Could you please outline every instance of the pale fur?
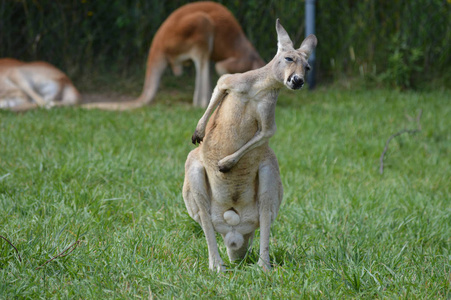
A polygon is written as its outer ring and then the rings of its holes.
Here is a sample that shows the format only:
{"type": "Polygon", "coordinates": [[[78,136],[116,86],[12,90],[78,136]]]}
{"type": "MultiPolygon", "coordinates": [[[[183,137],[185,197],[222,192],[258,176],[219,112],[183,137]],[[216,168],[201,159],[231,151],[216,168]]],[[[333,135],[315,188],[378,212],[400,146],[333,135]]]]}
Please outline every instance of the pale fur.
{"type": "Polygon", "coordinates": [[[184,61],[190,60],[194,62],[196,73],[193,103],[196,106],[206,107],[211,96],[210,75],[209,60],[217,61],[215,68],[218,74],[243,72],[262,67],[264,62],[246,37],[241,27],[230,11],[219,3],[206,1],[187,4],[174,11],[159,28],[154,37],[149,52],[146,68],[146,75],[143,89],[139,98],[133,101],[118,103],[90,103],[82,106],[89,108],[96,108],[108,110],[125,110],[141,107],[152,102],[159,86],[161,76],[169,63],[175,75],[181,75],[184,61]]]}
{"type": "Polygon", "coordinates": [[[80,101],[80,94],[66,74],[49,63],[40,61],[30,62],[25,62],[9,58],[4,58],[0,60],[0,108],[16,111],[22,111],[39,107],[45,107],[49,108],[54,106],[77,105],[80,101]]]}
{"type": "Polygon", "coordinates": [[[278,52],[272,61],[262,68],[241,74],[225,75],[219,79],[207,109],[198,123],[192,138],[194,143],[199,142],[200,146],[189,153],[185,166],[185,177],[183,189],[183,195],[186,207],[190,216],[201,225],[206,236],[209,256],[209,268],[213,270],[225,270],[224,264],[219,254],[215,234],[215,230],[223,236],[227,251],[230,260],[242,259],[251,245],[255,230],[260,227],[260,255],[258,264],[266,269],[270,268],[269,251],[270,226],[277,216],[283,193],[276,156],[269,146],[268,141],[276,132],[275,115],[275,108],[279,91],[284,85],[290,89],[298,89],[303,86],[305,71],[309,68],[307,58],[316,46],[317,40],[313,34],[306,38],[299,49],[295,50],[287,33],[277,19],[276,26],[278,37],[278,52]]]}

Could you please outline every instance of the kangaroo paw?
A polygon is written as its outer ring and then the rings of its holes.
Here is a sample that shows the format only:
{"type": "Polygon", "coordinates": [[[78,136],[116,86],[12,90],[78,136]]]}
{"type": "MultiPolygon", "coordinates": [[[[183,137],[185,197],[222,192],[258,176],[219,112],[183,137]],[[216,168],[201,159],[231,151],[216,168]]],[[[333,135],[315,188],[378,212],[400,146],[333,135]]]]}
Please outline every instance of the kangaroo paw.
{"type": "Polygon", "coordinates": [[[225,267],[223,262],[222,259],[215,259],[214,261],[210,260],[209,264],[209,268],[211,271],[220,272],[224,272],[226,271],[226,267],[225,267]]]}
{"type": "Polygon", "coordinates": [[[223,173],[225,173],[231,170],[231,169],[234,165],[235,167],[236,161],[228,156],[218,162],[219,171],[223,173]]]}
{"type": "Polygon", "coordinates": [[[258,265],[265,271],[270,271],[272,268],[269,262],[267,262],[260,258],[258,262],[258,265]]]}
{"type": "Polygon", "coordinates": [[[192,138],[192,142],[195,146],[197,142],[199,145],[203,140],[204,135],[200,134],[196,129],[194,133],[194,135],[193,133],[191,140],[192,138]]]}

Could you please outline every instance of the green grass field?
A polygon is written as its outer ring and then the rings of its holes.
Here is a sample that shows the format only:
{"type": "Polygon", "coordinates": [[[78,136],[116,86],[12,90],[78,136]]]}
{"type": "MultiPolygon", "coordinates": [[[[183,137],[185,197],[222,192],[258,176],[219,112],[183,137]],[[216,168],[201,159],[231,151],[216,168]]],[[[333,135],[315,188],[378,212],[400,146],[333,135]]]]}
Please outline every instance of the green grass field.
{"type": "Polygon", "coordinates": [[[272,228],[270,253],[274,268],[267,273],[258,268],[258,233],[248,257],[242,263],[228,263],[222,239],[218,239],[222,255],[230,271],[220,274],[208,271],[207,245],[202,230],[187,214],[181,194],[184,175],[184,163],[188,153],[193,147],[189,139],[203,111],[189,105],[190,91],[180,99],[160,99],[156,105],[129,112],[86,111],[78,108],[38,110],[20,114],[0,111],[0,234],[13,243],[18,252],[4,240],[0,240],[0,299],[29,298],[121,299],[136,298],[251,298],[367,298],[450,299],[451,290],[451,92],[400,92],[384,90],[354,91],[333,88],[314,91],[284,92],[280,95],[276,114],[278,130],[270,143],[278,158],[285,192],[280,212],[272,228]],[[422,109],[421,133],[400,135],[391,141],[386,155],[383,175],[379,174],[379,158],[389,137],[404,128],[416,129],[415,117],[422,109]]]}

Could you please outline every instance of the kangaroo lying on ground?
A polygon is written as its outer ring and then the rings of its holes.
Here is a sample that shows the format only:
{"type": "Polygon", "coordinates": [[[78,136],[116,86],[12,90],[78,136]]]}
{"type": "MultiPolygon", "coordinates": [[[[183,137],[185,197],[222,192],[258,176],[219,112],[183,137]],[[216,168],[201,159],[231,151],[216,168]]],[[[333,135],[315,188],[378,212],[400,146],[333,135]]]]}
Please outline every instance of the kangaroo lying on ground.
{"type": "Polygon", "coordinates": [[[144,85],[142,93],[139,98],[133,101],[122,103],[92,103],[84,105],[84,107],[112,110],[123,110],[141,107],[152,102],[157,91],[161,76],[169,63],[175,75],[181,75],[183,62],[191,59],[194,63],[196,72],[195,87],[193,102],[195,106],[207,107],[211,93],[209,64],[210,60],[217,62],[215,68],[218,74],[243,72],[264,66],[264,62],[246,37],[241,27],[228,9],[218,3],[206,1],[187,4],[177,9],[165,20],[156,33],[149,51],[144,85]]]}
{"type": "Polygon", "coordinates": [[[5,58],[0,60],[0,108],[8,109],[16,111],[21,111],[39,107],[46,107],[72,105],[78,104],[80,100],[80,94],[66,75],[54,66],[48,63],[39,61],[26,63],[15,59],[5,58]]]}
{"type": "Polygon", "coordinates": [[[307,57],[316,48],[317,40],[314,35],[308,36],[302,43],[299,49],[295,50],[287,33],[277,19],[276,26],[278,38],[278,52],[271,62],[262,68],[241,74],[227,75],[220,77],[207,109],[198,123],[192,138],[193,143],[200,143],[200,146],[189,153],[185,166],[185,177],[183,189],[183,196],[189,215],[201,225],[206,237],[209,256],[209,269],[214,270],[225,270],[224,264],[219,254],[215,234],[215,230],[222,235],[231,261],[243,258],[251,245],[255,230],[260,226],[260,255],[258,264],[266,269],[270,268],[269,247],[270,227],[277,215],[282,198],[283,192],[277,159],[268,142],[276,131],[275,116],[275,108],[279,91],[284,85],[293,90],[303,88],[305,73],[309,68],[307,57]]]}

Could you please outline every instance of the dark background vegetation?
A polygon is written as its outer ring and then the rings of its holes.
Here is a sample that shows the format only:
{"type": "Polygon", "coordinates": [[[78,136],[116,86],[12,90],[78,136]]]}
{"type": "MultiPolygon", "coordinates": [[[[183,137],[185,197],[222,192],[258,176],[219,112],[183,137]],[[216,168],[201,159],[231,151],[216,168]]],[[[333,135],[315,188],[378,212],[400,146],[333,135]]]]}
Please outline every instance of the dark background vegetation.
{"type": "MultiPolygon", "coordinates": [[[[404,88],[445,87],[451,78],[451,0],[351,0],[345,1],[317,0],[316,30],[319,41],[317,52],[317,75],[319,83],[345,81],[351,78],[381,86],[404,88]]],[[[66,71],[76,82],[81,78],[101,76],[113,73],[122,78],[136,75],[143,76],[147,54],[153,35],[164,20],[172,11],[190,1],[176,0],[112,0],[108,1],[78,0],[0,0],[0,57],[11,57],[27,60],[46,60],[66,71]]],[[[305,27],[304,23],[305,1],[297,0],[225,0],[220,2],[230,9],[239,21],[248,37],[266,61],[270,60],[275,52],[275,20],[278,16],[297,46],[303,40],[305,27]]]]}

